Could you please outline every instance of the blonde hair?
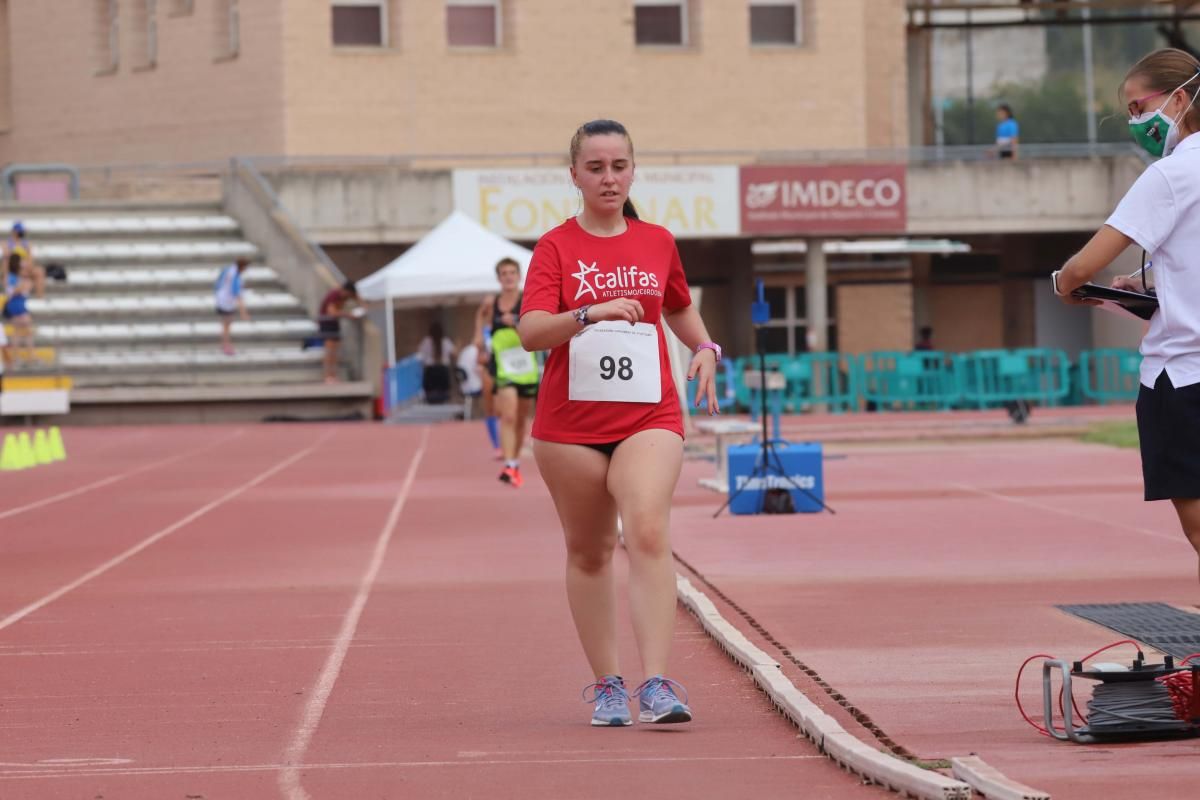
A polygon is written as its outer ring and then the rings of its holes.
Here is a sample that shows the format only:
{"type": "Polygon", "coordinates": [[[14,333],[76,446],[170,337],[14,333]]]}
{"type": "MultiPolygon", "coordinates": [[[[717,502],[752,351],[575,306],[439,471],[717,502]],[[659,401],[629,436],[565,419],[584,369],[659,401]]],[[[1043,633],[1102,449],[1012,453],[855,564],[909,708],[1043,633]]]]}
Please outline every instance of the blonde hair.
{"type": "MultiPolygon", "coordinates": [[[[1200,61],[1190,54],[1182,50],[1173,48],[1161,48],[1143,57],[1128,70],[1122,84],[1132,78],[1140,78],[1151,91],[1167,93],[1179,89],[1185,92],[1191,101],[1195,101],[1200,90],[1200,61]]],[[[1185,117],[1188,127],[1194,130],[1200,130],[1200,107],[1193,103],[1185,117]]]]}

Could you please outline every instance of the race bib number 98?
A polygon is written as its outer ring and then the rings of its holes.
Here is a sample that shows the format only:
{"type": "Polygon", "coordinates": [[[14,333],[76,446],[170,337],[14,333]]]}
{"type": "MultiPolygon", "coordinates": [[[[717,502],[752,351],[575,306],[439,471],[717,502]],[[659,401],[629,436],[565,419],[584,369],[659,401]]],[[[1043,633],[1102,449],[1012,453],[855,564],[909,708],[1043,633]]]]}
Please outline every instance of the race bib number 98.
{"type": "Polygon", "coordinates": [[[661,399],[661,378],[658,335],[655,325],[640,323],[631,326],[628,322],[606,321],[587,327],[570,340],[569,385],[569,400],[650,403],[658,403],[661,399]]]}

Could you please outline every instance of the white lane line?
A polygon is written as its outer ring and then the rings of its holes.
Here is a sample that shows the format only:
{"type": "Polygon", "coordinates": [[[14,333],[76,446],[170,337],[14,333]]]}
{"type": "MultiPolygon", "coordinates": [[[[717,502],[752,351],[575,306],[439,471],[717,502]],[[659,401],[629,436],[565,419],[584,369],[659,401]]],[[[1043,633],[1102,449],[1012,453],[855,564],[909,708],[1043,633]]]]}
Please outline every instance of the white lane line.
{"type": "Polygon", "coordinates": [[[222,444],[243,434],[244,429],[239,429],[226,436],[189,451],[172,456],[87,484],[83,486],[24,505],[0,511],[0,520],[30,511],[86,493],[112,484],[140,473],[161,467],[179,460],[193,456],[222,444]]]}
{"type": "Polygon", "coordinates": [[[944,485],[953,487],[988,497],[1039,510],[1103,525],[1117,530],[1141,534],[1182,544],[1187,540],[1181,535],[1169,535],[1155,530],[1132,526],[1101,517],[1089,515],[1050,505],[999,493],[966,484],[944,481],[944,485]]]}
{"type": "MultiPolygon", "coordinates": [[[[403,769],[411,768],[534,765],[563,765],[616,763],[635,764],[778,761],[801,761],[824,759],[822,755],[789,755],[707,756],[700,755],[675,757],[655,756],[618,756],[578,758],[504,759],[457,761],[448,760],[327,763],[305,764],[304,770],[403,769]]],[[[255,764],[251,765],[212,765],[116,768],[104,769],[83,768],[67,770],[0,770],[0,780],[14,780],[34,778],[89,777],[267,772],[287,769],[287,764],[255,764]]]]}
{"type": "Polygon", "coordinates": [[[93,579],[118,566],[157,542],[175,532],[290,466],[311,453],[331,435],[331,430],[323,435],[314,443],[271,467],[254,478],[155,533],[80,577],[0,620],[0,630],[7,628],[93,579]]]}
{"type": "Polygon", "coordinates": [[[309,800],[309,796],[301,784],[301,770],[307,749],[323,715],[326,704],[338,677],[369,595],[382,564],[397,523],[408,497],[429,440],[429,427],[424,427],[422,437],[399,492],[380,533],[367,568],[359,583],[356,595],[344,618],[334,645],[310,695],[300,722],[284,755],[284,765],[278,777],[278,783],[283,796],[289,800],[309,800]]]}

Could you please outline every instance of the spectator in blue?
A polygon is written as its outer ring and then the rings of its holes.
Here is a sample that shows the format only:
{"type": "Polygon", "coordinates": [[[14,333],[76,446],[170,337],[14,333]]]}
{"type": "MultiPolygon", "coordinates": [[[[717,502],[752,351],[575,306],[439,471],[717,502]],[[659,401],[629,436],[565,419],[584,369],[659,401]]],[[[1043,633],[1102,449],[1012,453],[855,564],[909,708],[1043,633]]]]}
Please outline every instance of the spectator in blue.
{"type": "Polygon", "coordinates": [[[1006,103],[1000,103],[995,110],[997,122],[995,151],[998,157],[1004,159],[1014,159],[1018,158],[1019,132],[1019,123],[1015,120],[1011,107],[1006,103]]]}
{"type": "Polygon", "coordinates": [[[249,316],[242,294],[242,274],[250,264],[247,258],[238,258],[235,263],[227,266],[221,271],[214,287],[216,312],[220,320],[222,328],[221,337],[221,349],[227,355],[235,355],[231,336],[231,326],[236,314],[244,321],[249,321],[249,316]]]}

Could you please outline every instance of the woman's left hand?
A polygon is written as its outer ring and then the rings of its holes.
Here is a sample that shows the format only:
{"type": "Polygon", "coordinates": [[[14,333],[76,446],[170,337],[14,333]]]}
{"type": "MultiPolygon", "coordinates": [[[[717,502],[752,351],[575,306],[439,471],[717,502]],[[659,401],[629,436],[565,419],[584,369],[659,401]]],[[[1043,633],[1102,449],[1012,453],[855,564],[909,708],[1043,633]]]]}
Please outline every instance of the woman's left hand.
{"type": "Polygon", "coordinates": [[[695,354],[691,362],[688,373],[688,381],[696,380],[695,406],[699,408],[702,398],[706,400],[709,414],[713,415],[721,413],[717,402],[715,377],[716,369],[716,354],[710,349],[706,348],[695,354]]]}

